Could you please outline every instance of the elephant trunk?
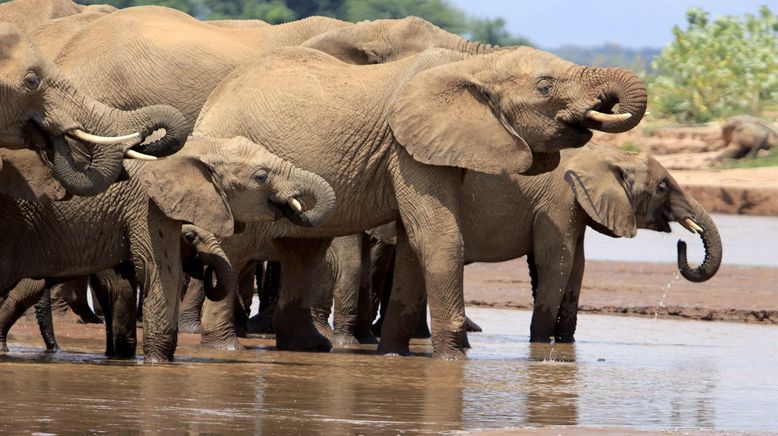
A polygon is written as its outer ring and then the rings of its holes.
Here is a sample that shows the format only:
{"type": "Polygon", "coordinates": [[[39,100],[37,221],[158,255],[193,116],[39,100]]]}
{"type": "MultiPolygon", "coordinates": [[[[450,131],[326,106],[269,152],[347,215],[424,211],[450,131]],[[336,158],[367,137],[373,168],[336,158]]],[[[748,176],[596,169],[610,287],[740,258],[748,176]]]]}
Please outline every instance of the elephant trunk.
{"type": "Polygon", "coordinates": [[[186,241],[195,247],[197,259],[206,267],[203,279],[205,296],[212,301],[221,301],[236,286],[237,280],[234,270],[229,259],[221,247],[216,236],[194,225],[186,224],[182,226],[182,232],[186,241]],[[216,282],[214,283],[213,276],[214,272],[216,275],[216,282]]]}
{"type": "Polygon", "coordinates": [[[309,227],[320,225],[328,218],[335,209],[336,203],[336,197],[333,189],[329,183],[321,177],[313,173],[294,167],[289,162],[284,162],[277,178],[288,177],[275,182],[276,196],[276,202],[286,204],[282,208],[286,217],[291,220],[294,224],[309,227]]]}
{"type": "Polygon", "coordinates": [[[185,119],[178,110],[168,106],[152,106],[129,112],[114,109],[86,96],[64,80],[59,80],[50,85],[59,91],[59,97],[50,99],[63,106],[47,108],[45,117],[36,120],[52,142],[52,158],[54,175],[69,192],[76,195],[89,196],[103,191],[119,177],[125,148],[121,143],[133,140],[142,141],[157,129],[166,129],[164,137],[147,145],[136,146],[135,151],[155,156],[165,156],[178,151],[185,143],[189,128],[185,119]],[[87,156],[87,162],[75,162],[72,150],[64,138],[66,134],[84,145],[87,156]]]}
{"type": "Polygon", "coordinates": [[[692,282],[703,282],[713,277],[720,267],[722,256],[722,245],[719,233],[711,217],[695,200],[688,199],[690,213],[684,213],[673,207],[673,212],[683,226],[695,232],[701,237],[705,251],[704,261],[696,268],[691,268],[687,262],[686,245],[685,241],[679,240],[677,246],[677,256],[678,268],[683,277],[692,282]]]}
{"type": "Polygon", "coordinates": [[[452,37],[458,38],[456,46],[451,48],[457,51],[473,55],[487,54],[502,50],[506,50],[508,48],[495,45],[493,45],[476,41],[469,41],[457,35],[452,35],[452,37]]]}
{"type": "Polygon", "coordinates": [[[610,133],[619,133],[627,131],[638,125],[645,114],[647,103],[647,95],[645,86],[635,73],[623,68],[586,68],[583,76],[588,76],[590,83],[594,83],[598,93],[597,97],[600,103],[586,112],[585,119],[582,124],[584,127],[610,133]],[[613,112],[615,105],[618,105],[618,110],[613,112]]]}

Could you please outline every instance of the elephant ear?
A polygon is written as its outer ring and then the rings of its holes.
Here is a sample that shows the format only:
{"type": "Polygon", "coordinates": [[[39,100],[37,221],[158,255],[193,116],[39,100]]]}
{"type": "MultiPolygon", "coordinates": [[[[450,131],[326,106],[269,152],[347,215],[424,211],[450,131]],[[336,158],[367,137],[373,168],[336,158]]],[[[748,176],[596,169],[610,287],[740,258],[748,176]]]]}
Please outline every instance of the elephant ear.
{"type": "Polygon", "coordinates": [[[565,180],[571,187],[577,202],[594,221],[603,226],[617,236],[630,238],[635,236],[637,229],[635,213],[625,187],[628,183],[625,171],[618,165],[601,158],[597,153],[581,151],[568,165],[564,176],[565,180]]]}
{"type": "Polygon", "coordinates": [[[28,201],[38,201],[43,199],[56,200],[63,199],[68,193],[56,179],[50,167],[44,163],[35,151],[27,149],[3,149],[0,153],[2,160],[2,167],[0,171],[0,192],[11,197],[28,201]]]}
{"type": "Polygon", "coordinates": [[[165,215],[172,219],[193,224],[221,237],[232,236],[234,229],[234,219],[226,195],[213,175],[211,167],[197,156],[178,153],[169,157],[152,162],[145,162],[139,178],[151,199],[165,215]]]}
{"type": "Polygon", "coordinates": [[[380,54],[381,50],[378,45],[380,43],[360,37],[359,27],[365,23],[359,23],[351,27],[331,30],[310,39],[300,46],[312,48],[328,54],[344,62],[361,65],[381,63],[383,59],[380,54]]]}
{"type": "Polygon", "coordinates": [[[452,62],[428,69],[417,74],[403,86],[390,108],[389,123],[396,140],[419,162],[435,165],[460,167],[493,174],[508,173],[521,173],[532,166],[532,154],[528,145],[509,124],[504,113],[500,110],[490,86],[475,77],[474,71],[487,69],[486,63],[489,56],[480,56],[456,62],[452,62]]]}

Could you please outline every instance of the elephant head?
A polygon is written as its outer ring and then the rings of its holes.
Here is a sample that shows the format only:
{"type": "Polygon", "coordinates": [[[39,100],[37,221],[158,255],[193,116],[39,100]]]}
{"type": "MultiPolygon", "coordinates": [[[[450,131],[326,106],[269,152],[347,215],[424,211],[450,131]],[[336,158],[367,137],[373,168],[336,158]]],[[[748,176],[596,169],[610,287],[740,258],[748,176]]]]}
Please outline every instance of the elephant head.
{"type": "Polygon", "coordinates": [[[237,278],[229,259],[221,247],[219,239],[213,234],[191,224],[184,224],[182,228],[181,241],[183,270],[192,277],[203,281],[205,296],[213,301],[221,301],[231,289],[235,287],[237,278]],[[214,284],[214,272],[217,276],[214,284]]]}
{"type": "Polygon", "coordinates": [[[360,22],[352,26],[334,30],[316,36],[305,42],[302,46],[316,49],[329,54],[345,62],[356,64],[375,64],[393,61],[410,56],[431,48],[444,48],[470,54],[481,54],[490,53],[504,48],[467,40],[458,35],[446,31],[423,19],[412,16],[400,19],[385,19],[360,22]]]}
{"type": "Polygon", "coordinates": [[[274,220],[286,215],[296,225],[313,226],[323,223],[335,209],[335,195],[331,186],[321,177],[296,167],[271,153],[263,147],[244,138],[220,139],[201,137],[192,137],[180,153],[158,161],[144,163],[140,178],[150,197],[163,213],[171,218],[196,225],[220,237],[227,237],[235,232],[236,224],[274,220]]]}
{"type": "Polygon", "coordinates": [[[29,148],[39,151],[44,161],[51,163],[55,177],[69,193],[83,196],[94,195],[105,190],[120,174],[124,153],[129,157],[150,158],[142,153],[158,156],[170,155],[182,147],[188,132],[186,121],[178,110],[168,106],[152,106],[129,112],[108,107],[90,98],[74,87],[70,81],[62,75],[18,29],[7,23],[0,23],[0,138],[0,146],[12,149],[29,148]],[[165,129],[165,136],[149,144],[137,145],[158,129],[165,129]],[[86,155],[85,162],[77,161],[68,141],[73,141],[74,145],[86,155]]]}
{"type": "Polygon", "coordinates": [[[619,237],[634,237],[638,227],[663,232],[671,232],[669,222],[674,221],[701,237],[705,248],[704,262],[696,269],[689,268],[686,256],[686,243],[678,240],[678,266],[681,273],[688,281],[701,282],[710,279],[717,271],[721,263],[722,245],[717,228],[709,214],[692,198],[684,192],[667,170],[654,159],[642,153],[630,153],[603,146],[589,145],[580,150],[566,163],[564,177],[571,187],[577,202],[590,218],[590,225],[601,233],[619,237]]]}
{"type": "Polygon", "coordinates": [[[429,164],[461,167],[487,173],[522,173],[532,168],[534,152],[538,161],[553,162],[558,159],[558,150],[579,147],[590,140],[593,129],[608,132],[623,132],[636,126],[643,117],[646,107],[646,89],[636,75],[626,69],[579,66],[542,51],[526,47],[474,56],[441,51],[454,60],[431,67],[414,75],[400,89],[390,106],[389,123],[395,138],[418,161],[429,164]]]}

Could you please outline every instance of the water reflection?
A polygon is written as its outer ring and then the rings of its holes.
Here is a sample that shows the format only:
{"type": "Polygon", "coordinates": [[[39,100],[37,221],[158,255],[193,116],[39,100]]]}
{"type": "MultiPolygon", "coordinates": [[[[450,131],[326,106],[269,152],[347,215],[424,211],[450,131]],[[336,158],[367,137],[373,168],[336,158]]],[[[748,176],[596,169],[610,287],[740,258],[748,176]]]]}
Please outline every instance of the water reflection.
{"type": "MultiPolygon", "coordinates": [[[[510,334],[529,323],[530,313],[477,308],[468,312],[489,333],[472,335],[468,362],[437,362],[424,357],[405,358],[372,356],[366,349],[325,354],[287,353],[255,348],[239,352],[222,352],[181,344],[179,363],[159,367],[100,358],[102,340],[62,340],[66,351],[49,357],[29,345],[39,341],[35,334],[10,340],[11,353],[0,357],[1,432],[135,432],[146,431],[206,433],[366,433],[427,432],[553,425],[608,426],[637,429],[697,429],[777,431],[773,408],[778,396],[774,364],[778,359],[778,329],[767,326],[673,321],[584,315],[576,344],[527,344],[527,337],[510,334]],[[645,344],[650,336],[658,337],[657,345],[645,344]]],[[[429,344],[421,344],[414,350],[429,353],[429,344]]]]}

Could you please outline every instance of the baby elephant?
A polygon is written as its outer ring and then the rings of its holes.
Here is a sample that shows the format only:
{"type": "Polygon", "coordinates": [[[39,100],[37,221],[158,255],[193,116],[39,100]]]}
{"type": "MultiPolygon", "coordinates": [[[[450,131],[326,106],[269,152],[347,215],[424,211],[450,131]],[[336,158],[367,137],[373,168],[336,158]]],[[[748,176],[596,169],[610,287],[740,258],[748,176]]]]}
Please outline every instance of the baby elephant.
{"type": "Polygon", "coordinates": [[[728,119],[722,126],[722,136],[725,147],[715,158],[716,160],[733,159],[740,159],[746,157],[753,157],[757,156],[758,152],[763,149],[767,150],[774,146],[778,145],[778,131],[769,123],[758,118],[745,115],[740,115],[728,119]]]}
{"type": "MultiPolygon", "coordinates": [[[[531,327],[531,341],[536,342],[573,342],[576,325],[578,302],[585,262],[583,247],[584,234],[588,226],[611,237],[634,237],[638,228],[670,232],[669,222],[675,221],[702,238],[706,250],[703,264],[691,269],[687,263],[685,242],[678,241],[678,267],[683,276],[693,282],[705,281],[716,273],[721,262],[722,246],[717,229],[711,218],[699,204],[685,193],[663,166],[645,154],[630,153],[598,145],[588,145],[580,149],[563,151],[560,166],[551,172],[534,176],[510,175],[489,175],[471,171],[465,176],[459,198],[463,209],[463,232],[466,262],[500,262],[528,255],[535,304],[531,327]]],[[[414,280],[418,266],[414,256],[398,244],[395,265],[397,272],[387,314],[381,333],[382,339],[407,343],[418,323],[425,291],[414,280]]],[[[335,286],[336,324],[340,323],[339,317],[349,312],[353,319],[341,318],[346,325],[355,326],[357,332],[369,331],[370,327],[356,324],[372,320],[371,316],[357,316],[356,311],[341,310],[339,306],[357,307],[354,301],[359,292],[335,286]]],[[[370,257],[364,255],[351,265],[337,265],[333,275],[348,274],[349,269],[359,268],[370,257]]],[[[370,303],[370,298],[360,298],[359,304],[370,303]]]]}

